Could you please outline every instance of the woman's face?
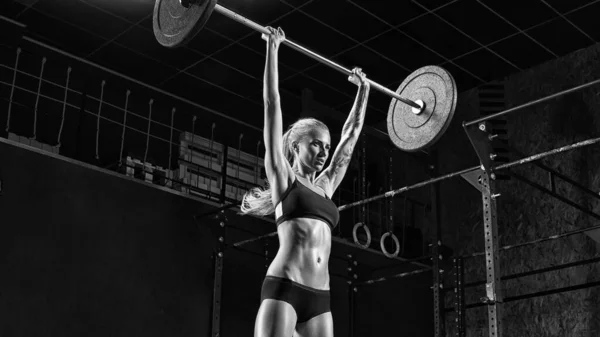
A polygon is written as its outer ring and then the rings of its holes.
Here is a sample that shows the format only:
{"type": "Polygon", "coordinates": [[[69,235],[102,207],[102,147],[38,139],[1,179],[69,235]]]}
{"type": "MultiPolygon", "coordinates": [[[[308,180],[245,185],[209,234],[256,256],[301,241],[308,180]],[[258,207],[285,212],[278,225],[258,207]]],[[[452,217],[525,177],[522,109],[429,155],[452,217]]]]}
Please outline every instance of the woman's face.
{"type": "Polygon", "coordinates": [[[294,150],[296,157],[296,161],[302,166],[311,170],[317,171],[321,171],[324,167],[329,155],[330,145],[330,136],[328,131],[320,129],[313,129],[301,138],[294,150]]]}

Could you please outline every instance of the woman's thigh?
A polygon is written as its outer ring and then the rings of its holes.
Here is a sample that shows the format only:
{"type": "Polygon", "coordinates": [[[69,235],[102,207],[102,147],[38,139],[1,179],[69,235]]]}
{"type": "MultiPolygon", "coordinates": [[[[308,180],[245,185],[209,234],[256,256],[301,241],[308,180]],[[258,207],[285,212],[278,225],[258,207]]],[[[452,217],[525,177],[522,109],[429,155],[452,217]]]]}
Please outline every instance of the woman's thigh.
{"type": "Polygon", "coordinates": [[[289,303],[282,301],[270,299],[265,299],[262,302],[258,312],[255,324],[254,335],[256,337],[269,337],[292,336],[297,322],[297,316],[295,310],[289,303]]]}
{"type": "Polygon", "coordinates": [[[302,337],[333,337],[333,321],[331,312],[326,312],[296,326],[297,336],[302,337]]]}

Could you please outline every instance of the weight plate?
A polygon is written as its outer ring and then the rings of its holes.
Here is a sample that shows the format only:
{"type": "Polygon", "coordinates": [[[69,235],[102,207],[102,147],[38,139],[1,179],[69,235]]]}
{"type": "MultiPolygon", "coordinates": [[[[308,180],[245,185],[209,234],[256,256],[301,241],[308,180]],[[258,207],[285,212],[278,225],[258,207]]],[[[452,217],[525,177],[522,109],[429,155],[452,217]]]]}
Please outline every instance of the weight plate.
{"type": "Polygon", "coordinates": [[[448,127],[453,117],[457,101],[457,89],[455,81],[449,72],[439,66],[426,66],[415,71],[404,80],[396,91],[401,97],[414,101],[424,101],[425,107],[419,114],[415,114],[414,109],[410,106],[393,98],[388,111],[387,125],[390,138],[399,149],[409,152],[414,152],[431,146],[441,137],[448,127]]]}
{"type": "Polygon", "coordinates": [[[155,36],[159,43],[164,46],[173,48],[185,44],[195,36],[204,26],[210,17],[216,5],[217,0],[187,0],[189,3],[188,7],[183,6],[179,0],[156,0],[153,15],[153,28],[155,36]]]}

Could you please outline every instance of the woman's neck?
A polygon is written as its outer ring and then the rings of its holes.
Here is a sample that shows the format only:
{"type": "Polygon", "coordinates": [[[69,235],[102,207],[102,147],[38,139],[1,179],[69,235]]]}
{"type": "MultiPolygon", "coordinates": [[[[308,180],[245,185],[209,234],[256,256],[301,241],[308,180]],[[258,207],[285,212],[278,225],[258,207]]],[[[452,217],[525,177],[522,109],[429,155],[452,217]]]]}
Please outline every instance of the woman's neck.
{"type": "Polygon", "coordinates": [[[313,184],[315,180],[316,176],[316,172],[313,170],[309,170],[308,168],[300,166],[294,166],[293,170],[297,177],[298,178],[302,178],[311,184],[313,184]]]}

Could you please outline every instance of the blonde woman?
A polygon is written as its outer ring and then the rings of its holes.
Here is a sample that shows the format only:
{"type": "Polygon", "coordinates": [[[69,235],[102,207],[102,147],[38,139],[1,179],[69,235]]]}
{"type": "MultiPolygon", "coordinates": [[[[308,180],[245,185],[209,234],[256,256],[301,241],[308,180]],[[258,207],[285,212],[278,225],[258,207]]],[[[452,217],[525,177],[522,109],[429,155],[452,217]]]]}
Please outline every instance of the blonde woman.
{"type": "Polygon", "coordinates": [[[245,195],[242,206],[242,212],[247,214],[264,215],[275,213],[279,243],[279,249],[267,272],[261,291],[261,303],[256,319],[254,337],[300,336],[307,337],[333,337],[333,325],[330,304],[328,263],[331,249],[332,230],[338,224],[339,216],[338,210],[331,197],[344,177],[363,124],[370,87],[360,69],[355,69],[348,80],[359,87],[354,105],[343,127],[340,143],[335,150],[329,165],[325,167],[330,151],[330,135],[327,126],[318,120],[310,118],[301,119],[292,124],[284,134],[282,128],[282,116],[278,86],[278,49],[285,36],[282,30],[269,27],[270,35],[262,35],[267,43],[266,63],[264,77],[264,121],[265,165],[269,186],[267,190],[255,189],[245,195]]]}

